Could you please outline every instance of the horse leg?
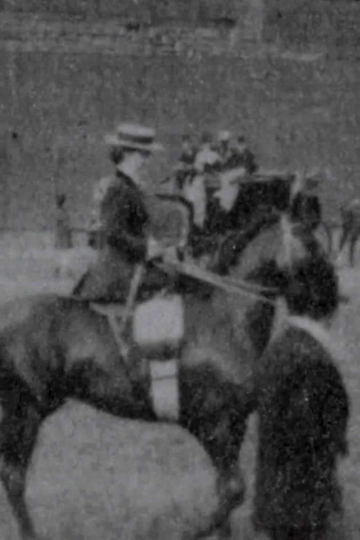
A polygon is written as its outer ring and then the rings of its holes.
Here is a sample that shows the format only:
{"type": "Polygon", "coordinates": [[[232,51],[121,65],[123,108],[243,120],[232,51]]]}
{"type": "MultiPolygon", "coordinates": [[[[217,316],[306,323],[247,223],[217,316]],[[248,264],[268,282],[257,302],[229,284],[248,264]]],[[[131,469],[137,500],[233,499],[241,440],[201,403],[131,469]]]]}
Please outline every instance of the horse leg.
{"type": "Polygon", "coordinates": [[[32,540],[36,538],[34,527],[25,502],[26,470],[18,464],[6,462],[5,459],[1,465],[0,476],[6,492],[8,499],[17,521],[20,529],[22,540],[32,540]]]}
{"type": "Polygon", "coordinates": [[[126,369],[121,367],[121,359],[117,358],[118,365],[108,372],[105,371],[101,365],[101,361],[95,362],[90,360],[79,363],[72,368],[68,375],[71,386],[69,390],[69,396],[84,402],[105,412],[119,417],[136,420],[151,421],[156,421],[157,418],[153,410],[145,384],[140,377],[138,382],[130,379],[126,369]]]}
{"type": "Polygon", "coordinates": [[[229,536],[228,516],[233,509],[241,504],[244,498],[244,484],[239,465],[239,456],[241,444],[245,435],[247,412],[236,384],[226,381],[222,381],[216,371],[206,366],[181,371],[180,382],[181,408],[180,424],[196,437],[210,456],[218,474],[217,487],[220,503],[220,510],[214,521],[216,522],[216,528],[220,528],[224,538],[229,536]]]}
{"type": "Polygon", "coordinates": [[[35,409],[29,408],[24,414],[23,410],[20,414],[10,414],[5,410],[5,415],[0,425],[0,477],[7,495],[8,500],[17,520],[23,540],[32,540],[36,538],[34,527],[25,502],[26,475],[28,466],[36,443],[37,436],[42,419],[35,409]]]}

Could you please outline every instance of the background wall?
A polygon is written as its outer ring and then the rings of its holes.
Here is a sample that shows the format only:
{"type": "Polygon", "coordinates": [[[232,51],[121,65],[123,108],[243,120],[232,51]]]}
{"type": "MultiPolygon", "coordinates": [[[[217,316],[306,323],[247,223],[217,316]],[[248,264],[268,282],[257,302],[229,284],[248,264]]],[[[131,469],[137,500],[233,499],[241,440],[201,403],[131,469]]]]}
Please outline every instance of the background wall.
{"type": "Polygon", "coordinates": [[[93,182],[110,171],[103,136],[121,120],[136,120],[155,127],[169,151],[151,169],[151,182],[162,179],[177,156],[181,135],[186,131],[198,136],[206,128],[215,129],[228,128],[244,132],[263,166],[296,168],[317,165],[328,169],[330,176],[322,192],[328,214],[332,214],[343,200],[360,194],[358,179],[360,166],[360,110],[357,106],[360,75],[356,32],[348,31],[359,12],[357,4],[325,1],[315,3],[274,1],[265,8],[260,0],[245,2],[182,2],[148,1],[78,1],[3,0],[0,24],[0,226],[37,229],[51,227],[56,184],[67,191],[74,224],[80,226],[85,223],[93,182]]]}

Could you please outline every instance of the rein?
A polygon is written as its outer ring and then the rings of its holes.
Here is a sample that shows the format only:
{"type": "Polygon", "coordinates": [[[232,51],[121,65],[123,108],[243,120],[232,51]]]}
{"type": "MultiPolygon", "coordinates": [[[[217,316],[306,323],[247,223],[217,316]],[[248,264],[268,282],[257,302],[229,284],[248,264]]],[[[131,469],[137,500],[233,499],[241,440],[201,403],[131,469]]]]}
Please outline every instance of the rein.
{"type": "MultiPolygon", "coordinates": [[[[278,295],[278,288],[262,286],[239,278],[235,279],[227,277],[221,276],[214,272],[200,268],[194,263],[181,262],[176,259],[166,259],[160,262],[153,261],[159,268],[167,273],[176,273],[185,275],[222,290],[229,294],[234,294],[246,296],[272,305],[276,305],[276,299],[269,299],[265,293],[278,295]]],[[[281,223],[282,212],[272,208],[270,214],[258,216],[251,221],[246,229],[240,233],[237,240],[244,243],[246,239],[246,246],[260,232],[265,225],[281,223]]]]}
{"type": "Polygon", "coordinates": [[[230,294],[244,295],[274,305],[276,304],[276,300],[270,299],[263,295],[266,293],[276,293],[278,289],[253,284],[240,279],[233,279],[221,276],[207,270],[204,270],[193,264],[167,260],[166,262],[156,264],[160,269],[168,273],[175,271],[181,274],[191,277],[225,291],[230,294]]]}

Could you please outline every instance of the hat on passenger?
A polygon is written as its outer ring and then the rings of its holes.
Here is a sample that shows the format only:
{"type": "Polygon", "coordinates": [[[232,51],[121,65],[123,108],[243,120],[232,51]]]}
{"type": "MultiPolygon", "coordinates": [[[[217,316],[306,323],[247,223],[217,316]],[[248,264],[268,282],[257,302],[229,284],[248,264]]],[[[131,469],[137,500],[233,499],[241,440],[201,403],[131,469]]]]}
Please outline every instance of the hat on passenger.
{"type": "Polygon", "coordinates": [[[195,168],[198,172],[202,172],[206,170],[210,172],[214,166],[216,168],[217,164],[221,163],[221,158],[218,153],[208,148],[203,148],[205,149],[200,150],[197,155],[195,159],[195,168]]]}
{"type": "Polygon", "coordinates": [[[123,123],[118,125],[116,132],[105,136],[105,141],[107,145],[133,150],[138,150],[144,152],[150,152],[148,153],[165,150],[164,149],[163,145],[154,141],[156,133],[154,129],[145,127],[140,125],[123,123]]]}
{"type": "Polygon", "coordinates": [[[219,131],[218,135],[218,139],[219,141],[223,141],[225,142],[230,140],[231,136],[231,135],[230,131],[226,130],[221,130],[223,131],[219,131]]]}

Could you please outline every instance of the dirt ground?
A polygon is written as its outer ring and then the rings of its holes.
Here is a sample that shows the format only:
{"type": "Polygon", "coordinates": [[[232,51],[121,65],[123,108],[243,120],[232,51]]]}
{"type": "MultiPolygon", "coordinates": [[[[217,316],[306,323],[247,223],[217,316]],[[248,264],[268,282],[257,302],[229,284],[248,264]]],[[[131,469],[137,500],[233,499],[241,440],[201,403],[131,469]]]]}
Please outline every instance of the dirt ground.
{"type": "MultiPolygon", "coordinates": [[[[215,480],[214,472],[204,451],[191,436],[176,426],[162,425],[148,425],[138,422],[122,421],[96,411],[74,402],[67,405],[44,424],[28,478],[27,499],[38,530],[42,538],[58,540],[100,540],[181,539],[191,539],[193,532],[207,523],[217,503],[214,484],[215,480]]],[[[342,353],[339,363],[351,398],[351,418],[348,433],[351,455],[339,465],[341,480],[344,487],[347,520],[348,540],[360,539],[360,374],[358,362],[358,344],[360,340],[360,267],[353,269],[347,267],[343,258],[339,272],[342,289],[350,298],[349,303],[341,307],[333,332],[342,353]]],[[[70,291],[72,279],[54,279],[54,262],[50,252],[41,258],[37,253],[20,257],[0,253],[0,301],[32,292],[55,290],[64,293],[70,291]]],[[[251,417],[247,437],[241,453],[241,465],[246,477],[247,495],[245,503],[232,517],[234,539],[251,540],[253,536],[249,523],[253,487],[256,444],[256,419],[251,417]]],[[[18,540],[17,528],[0,485],[0,539],[5,540],[18,540]]]]}

